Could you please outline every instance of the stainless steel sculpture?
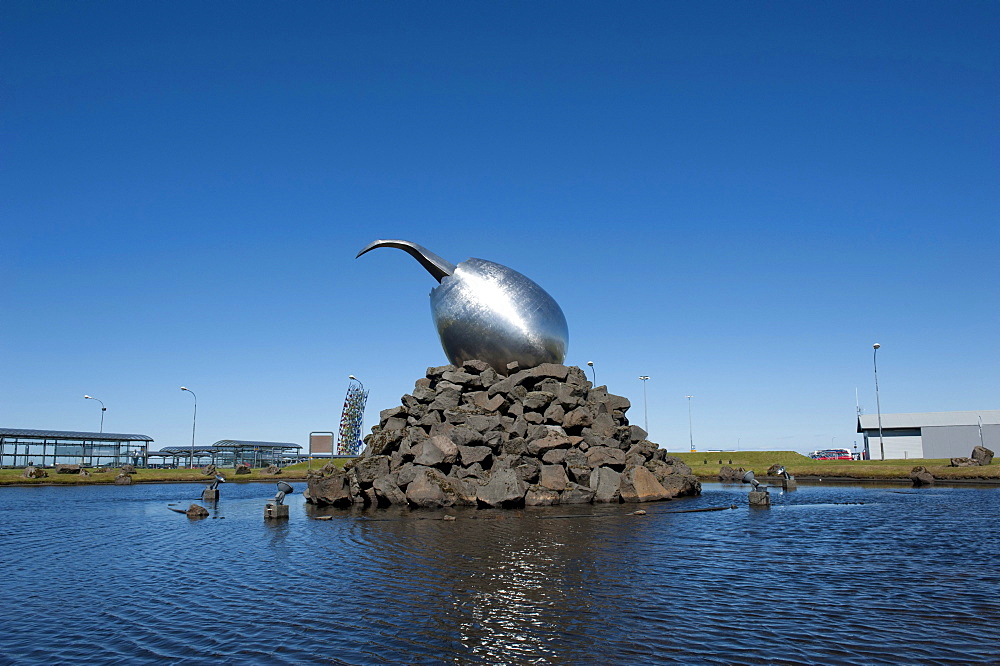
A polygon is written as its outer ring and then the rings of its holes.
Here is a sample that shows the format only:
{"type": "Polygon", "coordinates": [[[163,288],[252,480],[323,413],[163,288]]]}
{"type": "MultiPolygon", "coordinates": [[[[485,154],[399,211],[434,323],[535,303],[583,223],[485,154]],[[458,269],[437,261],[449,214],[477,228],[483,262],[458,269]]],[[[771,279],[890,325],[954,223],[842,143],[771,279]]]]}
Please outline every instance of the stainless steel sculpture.
{"type": "Polygon", "coordinates": [[[472,258],[455,265],[415,243],[401,240],[376,240],[360,251],[358,257],[376,248],[389,247],[401,249],[415,258],[440,284],[430,292],[432,313],[446,357],[456,366],[473,359],[485,361],[499,371],[506,372],[506,365],[515,360],[522,368],[533,367],[546,362],[563,363],[568,345],[568,328],[564,314],[553,298],[533,281],[515,270],[493,262],[472,258]]]}

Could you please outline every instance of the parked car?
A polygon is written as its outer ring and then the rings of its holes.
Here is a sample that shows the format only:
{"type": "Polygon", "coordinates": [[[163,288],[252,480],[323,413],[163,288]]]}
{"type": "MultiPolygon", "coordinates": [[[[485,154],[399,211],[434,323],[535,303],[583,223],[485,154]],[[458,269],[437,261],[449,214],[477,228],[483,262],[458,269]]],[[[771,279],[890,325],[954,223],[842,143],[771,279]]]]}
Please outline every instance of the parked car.
{"type": "Polygon", "coordinates": [[[821,450],[812,452],[809,457],[818,460],[853,460],[853,457],[850,451],[846,449],[830,449],[828,450],[821,450]]]}

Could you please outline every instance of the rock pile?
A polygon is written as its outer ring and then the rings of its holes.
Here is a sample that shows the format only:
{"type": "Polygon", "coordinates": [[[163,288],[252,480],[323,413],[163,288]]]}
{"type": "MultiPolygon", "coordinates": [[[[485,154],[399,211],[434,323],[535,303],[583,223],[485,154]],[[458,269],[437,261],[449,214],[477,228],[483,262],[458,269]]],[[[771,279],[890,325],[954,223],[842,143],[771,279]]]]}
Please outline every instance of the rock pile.
{"type": "Polygon", "coordinates": [[[580,368],[550,363],[522,370],[512,363],[504,377],[483,361],[469,361],[460,366],[431,367],[400,406],[381,412],[380,423],[366,439],[365,453],[342,470],[328,468],[309,479],[306,500],[317,505],[403,505],[432,508],[459,505],[497,507],[590,503],[645,502],[701,493],[699,483],[689,467],[646,439],[647,433],[624,417],[631,404],[626,398],[608,393],[605,387],[593,387],[580,368]]]}

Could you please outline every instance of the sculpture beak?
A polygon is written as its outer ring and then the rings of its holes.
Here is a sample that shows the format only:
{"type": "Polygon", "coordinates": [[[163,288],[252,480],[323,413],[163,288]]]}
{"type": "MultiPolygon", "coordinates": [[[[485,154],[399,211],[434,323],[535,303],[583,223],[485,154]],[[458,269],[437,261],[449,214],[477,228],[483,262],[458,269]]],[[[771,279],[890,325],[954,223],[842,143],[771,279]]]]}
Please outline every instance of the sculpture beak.
{"type": "Polygon", "coordinates": [[[440,283],[446,277],[454,273],[456,266],[418,244],[403,240],[375,240],[364,248],[357,254],[356,258],[376,248],[387,247],[401,249],[412,256],[440,283]]]}

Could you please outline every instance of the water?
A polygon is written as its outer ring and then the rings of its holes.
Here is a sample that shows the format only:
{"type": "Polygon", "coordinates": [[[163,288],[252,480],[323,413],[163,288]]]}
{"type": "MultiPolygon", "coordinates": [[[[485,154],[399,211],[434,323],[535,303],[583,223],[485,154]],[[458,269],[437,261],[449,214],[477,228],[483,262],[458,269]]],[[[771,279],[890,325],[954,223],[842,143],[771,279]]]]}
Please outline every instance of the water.
{"type": "Polygon", "coordinates": [[[166,509],[170,502],[183,509],[199,498],[201,485],[0,488],[0,542],[5,579],[0,587],[0,663],[148,663],[153,661],[292,664],[313,663],[608,663],[943,664],[1000,663],[1000,540],[995,531],[1000,489],[813,486],[774,496],[771,509],[747,508],[747,487],[706,484],[702,497],[648,505],[646,517],[625,515],[638,506],[544,508],[521,512],[453,510],[454,522],[438,520],[445,512],[410,513],[318,511],[290,495],[290,521],[264,522],[262,504],[276,492],[273,484],[226,484],[212,517],[194,521],[166,509]],[[735,511],[685,512],[736,503],[735,511]]]}

